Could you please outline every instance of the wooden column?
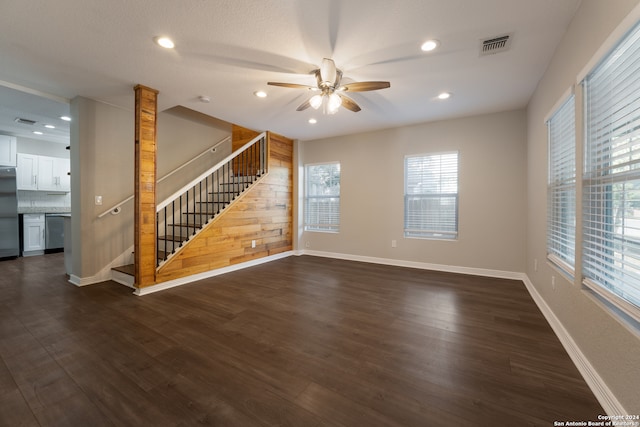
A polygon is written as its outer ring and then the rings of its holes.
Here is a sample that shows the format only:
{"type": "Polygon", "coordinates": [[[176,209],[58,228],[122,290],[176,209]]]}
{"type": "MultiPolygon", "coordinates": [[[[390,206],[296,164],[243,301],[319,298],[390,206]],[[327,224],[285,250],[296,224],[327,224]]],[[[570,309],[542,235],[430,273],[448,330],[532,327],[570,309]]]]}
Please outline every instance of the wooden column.
{"type": "Polygon", "coordinates": [[[135,234],[134,245],[135,287],[143,287],[155,284],[156,264],[156,146],[156,133],[157,99],[158,91],[138,84],[134,89],[135,93],[135,221],[134,230],[135,234]]]}

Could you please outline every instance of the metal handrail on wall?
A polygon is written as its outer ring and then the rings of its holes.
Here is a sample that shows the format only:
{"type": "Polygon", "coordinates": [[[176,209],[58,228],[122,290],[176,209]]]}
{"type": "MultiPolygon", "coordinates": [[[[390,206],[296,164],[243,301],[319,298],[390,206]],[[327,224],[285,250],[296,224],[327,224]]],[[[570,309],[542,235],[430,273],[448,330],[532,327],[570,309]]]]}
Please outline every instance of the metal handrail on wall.
{"type": "MultiPolygon", "coordinates": [[[[217,147],[231,139],[231,136],[227,136],[212,146],[208,148],[204,151],[173,170],[161,178],[156,181],[159,183],[166,179],[175,173],[189,165],[208,153],[212,153],[216,151],[217,147]]],[[[110,213],[114,215],[119,214],[121,210],[121,206],[134,199],[134,195],[131,195],[113,206],[107,210],[98,215],[98,218],[101,218],[105,216],[110,213]]]]}

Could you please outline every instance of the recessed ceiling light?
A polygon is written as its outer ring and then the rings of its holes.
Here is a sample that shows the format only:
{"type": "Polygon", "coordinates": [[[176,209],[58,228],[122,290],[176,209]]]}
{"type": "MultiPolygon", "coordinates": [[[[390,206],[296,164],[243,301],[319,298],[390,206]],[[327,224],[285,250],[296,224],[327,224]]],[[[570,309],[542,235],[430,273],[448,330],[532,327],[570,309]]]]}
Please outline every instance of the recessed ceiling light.
{"type": "Polygon", "coordinates": [[[267,97],[267,93],[263,91],[255,91],[254,94],[257,97],[261,98],[265,98],[267,97]]]}
{"type": "Polygon", "coordinates": [[[443,100],[445,100],[451,97],[451,93],[447,92],[443,92],[438,95],[438,99],[443,100]]]}
{"type": "Polygon", "coordinates": [[[55,126],[54,125],[46,124],[45,123],[44,127],[50,129],[55,129],[55,126]]]}
{"type": "Polygon", "coordinates": [[[318,121],[314,118],[310,118],[308,121],[308,123],[312,124],[316,124],[317,122],[318,121]]]}
{"type": "Polygon", "coordinates": [[[39,135],[43,135],[43,132],[39,131],[33,131],[33,134],[39,135]]]}
{"type": "Polygon", "coordinates": [[[71,121],[71,118],[67,116],[62,116],[58,118],[62,119],[60,120],[67,121],[71,121]]]}
{"type": "Polygon", "coordinates": [[[210,103],[211,100],[210,97],[206,96],[199,96],[199,101],[203,103],[210,103]]]}
{"type": "Polygon", "coordinates": [[[421,50],[427,52],[435,50],[439,45],[439,41],[434,39],[432,39],[425,41],[421,46],[421,50]]]}
{"type": "Polygon", "coordinates": [[[155,42],[160,46],[164,48],[171,49],[175,47],[174,43],[170,38],[166,37],[159,37],[155,39],[155,42]]]}

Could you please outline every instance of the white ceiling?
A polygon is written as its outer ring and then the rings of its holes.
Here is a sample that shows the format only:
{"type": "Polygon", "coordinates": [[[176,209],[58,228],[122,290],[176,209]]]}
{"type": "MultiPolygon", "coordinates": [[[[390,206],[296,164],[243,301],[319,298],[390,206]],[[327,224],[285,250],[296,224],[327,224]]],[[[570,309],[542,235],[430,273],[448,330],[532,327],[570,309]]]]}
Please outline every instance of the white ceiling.
{"type": "MultiPolygon", "coordinates": [[[[179,105],[256,130],[271,130],[293,138],[305,140],[456,117],[525,107],[581,0],[569,0],[145,0],[0,0],[0,80],[61,98],[88,97],[133,110],[133,85],[142,84],[158,90],[160,110],[179,105]],[[344,74],[343,81],[390,80],[390,89],[351,94],[363,109],[358,114],[344,109],[334,116],[324,116],[316,110],[294,111],[309,95],[303,90],[266,86],[267,81],[315,84],[310,71],[318,67],[323,57],[332,58],[344,74]],[[512,46],[507,52],[481,57],[478,50],[482,40],[512,32],[512,46]],[[160,48],[152,40],[163,34],[171,37],[177,45],[173,51],[160,48]],[[420,44],[430,37],[440,40],[440,48],[433,53],[421,53],[420,44]],[[442,90],[454,93],[448,101],[440,101],[435,98],[442,90]],[[252,95],[255,90],[265,90],[269,96],[263,100],[252,95]],[[205,104],[198,101],[198,96],[209,96],[212,102],[205,104]],[[306,122],[313,116],[319,120],[314,126],[306,122]]],[[[0,115],[10,114],[12,97],[0,90],[0,115]]]]}
{"type": "Polygon", "coordinates": [[[0,84],[0,133],[10,135],[65,144],[69,144],[70,123],[59,118],[63,116],[69,116],[70,105],[67,100],[32,91],[27,91],[27,88],[16,88],[9,85],[0,84]],[[26,124],[23,120],[19,122],[15,119],[24,119],[34,121],[34,124],[26,124]],[[41,131],[42,135],[32,133],[41,131]],[[44,126],[54,126],[53,129],[44,126]]]}

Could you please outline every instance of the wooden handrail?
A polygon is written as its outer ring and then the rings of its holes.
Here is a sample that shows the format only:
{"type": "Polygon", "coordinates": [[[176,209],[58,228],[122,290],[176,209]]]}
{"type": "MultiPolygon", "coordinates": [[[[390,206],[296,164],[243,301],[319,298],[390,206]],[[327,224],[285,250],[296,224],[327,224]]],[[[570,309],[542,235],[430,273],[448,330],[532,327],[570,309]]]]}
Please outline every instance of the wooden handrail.
{"type": "MultiPolygon", "coordinates": [[[[227,136],[212,146],[193,158],[189,160],[180,166],[176,168],[158,180],[157,183],[161,182],[178,171],[210,152],[215,152],[218,146],[230,140],[231,136],[227,136]]],[[[98,218],[102,218],[109,213],[113,213],[114,215],[120,213],[119,208],[126,203],[134,199],[134,195],[132,195],[124,199],[99,215],[98,214],[98,218]]]]}

